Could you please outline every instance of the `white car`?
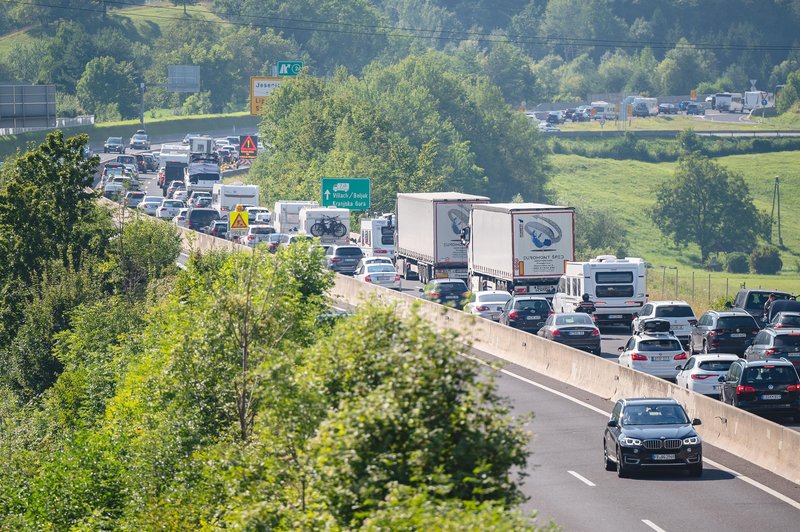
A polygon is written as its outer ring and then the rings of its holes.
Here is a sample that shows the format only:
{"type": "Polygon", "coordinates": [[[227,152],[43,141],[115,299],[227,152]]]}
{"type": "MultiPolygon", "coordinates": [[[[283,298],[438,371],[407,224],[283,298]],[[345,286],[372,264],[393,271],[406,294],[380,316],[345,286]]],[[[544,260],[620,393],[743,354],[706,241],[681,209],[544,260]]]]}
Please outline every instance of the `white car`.
{"type": "Polygon", "coordinates": [[[740,358],[737,354],[697,354],[690,357],[685,365],[681,366],[676,378],[676,385],[704,395],[719,396],[721,384],[718,380],[720,376],[726,375],[732,363],[740,358]]]}
{"type": "Polygon", "coordinates": [[[137,209],[148,215],[155,216],[158,209],[161,205],[163,198],[156,196],[145,196],[141,203],[137,204],[137,209]]]}
{"type": "Polygon", "coordinates": [[[390,258],[384,257],[368,256],[361,259],[356,269],[355,275],[356,274],[362,273],[363,269],[369,264],[385,264],[394,265],[390,258]]]}
{"type": "Polygon", "coordinates": [[[249,220],[253,221],[257,221],[268,224],[271,220],[271,213],[268,209],[264,207],[251,206],[244,208],[248,214],[249,220]]]}
{"type": "Polygon", "coordinates": [[[476,291],[471,298],[470,302],[465,305],[464,310],[468,313],[476,315],[483,318],[498,321],[503,310],[505,303],[511,298],[511,294],[505,291],[498,290],[476,291]]]}
{"type": "Polygon", "coordinates": [[[160,219],[166,219],[170,220],[177,216],[181,209],[185,208],[184,202],[172,199],[163,199],[161,204],[156,212],[156,217],[160,219]]]}
{"type": "Polygon", "coordinates": [[[138,170],[134,164],[127,163],[123,163],[125,169],[129,171],[133,178],[138,178],[139,173],[138,170]]]}
{"type": "Polygon", "coordinates": [[[172,222],[176,225],[180,227],[184,227],[184,228],[188,227],[188,216],[189,208],[184,208],[179,211],[179,213],[173,218],[172,222]]]}
{"type": "Polygon", "coordinates": [[[181,201],[185,202],[186,201],[188,196],[188,192],[184,189],[185,190],[178,190],[173,193],[173,197],[172,199],[181,201]]]}
{"type": "Polygon", "coordinates": [[[692,327],[698,322],[692,308],[687,302],[676,300],[668,300],[666,301],[648,301],[637,314],[632,322],[632,326],[634,331],[639,329],[644,320],[656,318],[668,321],[675,336],[679,338],[684,346],[688,346],[692,327]]]}
{"type": "Polygon", "coordinates": [[[675,379],[679,371],[676,366],[685,362],[688,357],[679,340],[672,334],[668,332],[653,332],[651,333],[638,333],[631,337],[624,347],[620,347],[619,364],[632,369],[658,377],[671,380],[675,379]]]}
{"type": "Polygon", "coordinates": [[[354,278],[361,281],[397,290],[401,290],[401,277],[393,265],[382,263],[374,263],[365,265],[361,273],[354,274],[354,278]]]}

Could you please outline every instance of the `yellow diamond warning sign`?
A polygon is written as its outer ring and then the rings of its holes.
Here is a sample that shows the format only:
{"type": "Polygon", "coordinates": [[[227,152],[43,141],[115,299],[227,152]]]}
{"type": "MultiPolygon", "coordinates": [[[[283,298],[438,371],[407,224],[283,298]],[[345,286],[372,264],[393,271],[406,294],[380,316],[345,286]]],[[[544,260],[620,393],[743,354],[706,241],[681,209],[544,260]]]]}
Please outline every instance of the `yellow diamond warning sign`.
{"type": "Polygon", "coordinates": [[[249,225],[248,224],[248,212],[240,212],[234,211],[229,213],[229,226],[230,230],[247,230],[249,225]]]}

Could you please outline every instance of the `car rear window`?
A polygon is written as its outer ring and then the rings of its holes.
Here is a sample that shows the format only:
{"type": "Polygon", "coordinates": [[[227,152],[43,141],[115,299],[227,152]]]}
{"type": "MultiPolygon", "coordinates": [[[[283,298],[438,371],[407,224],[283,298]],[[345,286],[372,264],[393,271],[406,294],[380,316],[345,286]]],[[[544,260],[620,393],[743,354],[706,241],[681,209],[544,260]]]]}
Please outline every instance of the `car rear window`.
{"type": "Polygon", "coordinates": [[[703,361],[699,363],[698,368],[706,371],[723,372],[727,372],[731,365],[733,361],[714,360],[712,361],[703,361]]]}
{"type": "Polygon", "coordinates": [[[369,273],[390,273],[388,272],[394,273],[396,269],[392,266],[387,264],[385,265],[372,265],[368,266],[367,271],[369,273]]]}
{"type": "Polygon", "coordinates": [[[743,373],[742,382],[746,384],[758,384],[762,383],[783,384],[792,384],[798,381],[797,375],[793,367],[789,366],[762,366],[746,368],[743,373]]]}
{"type": "Polygon", "coordinates": [[[510,295],[506,294],[486,294],[478,297],[476,301],[483,302],[493,302],[504,303],[510,299],[510,295]]]}
{"type": "Polygon", "coordinates": [[[362,249],[355,247],[343,247],[335,249],[335,254],[338,256],[358,256],[363,255],[362,249]]]}
{"type": "Polygon", "coordinates": [[[654,339],[652,340],[644,340],[639,343],[637,349],[639,351],[645,352],[668,351],[682,351],[682,346],[678,340],[666,339],[654,339]]]}
{"type": "Polygon", "coordinates": [[[466,286],[464,283],[454,282],[443,282],[436,284],[436,289],[441,292],[451,292],[462,293],[466,291],[466,286]]]}
{"type": "Polygon", "coordinates": [[[250,230],[251,234],[267,235],[271,234],[275,232],[274,228],[270,227],[251,227],[250,230]]]}
{"type": "Polygon", "coordinates": [[[590,317],[586,315],[571,315],[567,316],[556,316],[556,325],[594,325],[590,317]]]}
{"type": "Polygon", "coordinates": [[[786,315],[781,317],[779,323],[784,326],[795,327],[800,327],[800,315],[786,315]]]}
{"type": "MultiPolygon", "coordinates": [[[[762,309],[770,294],[770,292],[753,292],[748,295],[745,307],[748,310],[758,310],[762,309]]],[[[789,298],[789,294],[775,292],[776,300],[785,300],[789,298]]]]}
{"type": "Polygon", "coordinates": [[[596,283],[602,284],[633,283],[633,272],[597,272],[595,275],[595,279],[596,283]]]}
{"type": "Polygon", "coordinates": [[[268,239],[269,242],[273,242],[284,243],[288,241],[289,237],[290,236],[282,233],[274,233],[276,234],[271,234],[268,239]]]}
{"type": "Polygon", "coordinates": [[[745,328],[751,328],[755,330],[759,328],[754,319],[748,316],[737,316],[735,317],[723,317],[718,320],[717,328],[722,329],[745,328]]]}
{"type": "Polygon", "coordinates": [[[667,318],[681,318],[685,317],[689,318],[693,318],[694,314],[691,308],[687,305],[672,305],[668,306],[660,306],[656,308],[656,317],[667,318]]]}
{"type": "Polygon", "coordinates": [[[189,212],[188,217],[192,224],[210,224],[210,222],[218,219],[219,215],[216,211],[210,210],[193,210],[189,212]]]}
{"type": "Polygon", "coordinates": [[[796,347],[800,346],[800,334],[790,334],[786,335],[777,335],[774,340],[774,347],[796,347]]]}
{"type": "Polygon", "coordinates": [[[543,313],[548,313],[550,309],[549,304],[545,301],[541,300],[525,299],[521,299],[514,302],[514,308],[519,309],[528,309],[543,313]]]}

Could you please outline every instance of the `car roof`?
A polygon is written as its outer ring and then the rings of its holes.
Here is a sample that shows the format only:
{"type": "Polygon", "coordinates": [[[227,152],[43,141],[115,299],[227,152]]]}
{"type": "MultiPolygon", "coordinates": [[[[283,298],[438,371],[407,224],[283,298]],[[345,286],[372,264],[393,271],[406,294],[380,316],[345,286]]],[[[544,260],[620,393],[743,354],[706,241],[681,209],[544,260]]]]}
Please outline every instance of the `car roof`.
{"type": "Polygon", "coordinates": [[[789,335],[791,336],[800,335],[800,327],[796,327],[780,328],[777,329],[769,327],[771,328],[762,329],[770,333],[774,333],[776,335],[789,335]]]}
{"type": "Polygon", "coordinates": [[[646,404],[664,404],[677,405],[681,406],[679,402],[673,398],[622,398],[621,401],[627,405],[646,404]]]}
{"type": "Polygon", "coordinates": [[[634,338],[638,338],[639,340],[648,339],[664,339],[664,338],[677,340],[677,338],[671,330],[667,332],[642,332],[633,336],[634,338]]]}
{"type": "Polygon", "coordinates": [[[547,301],[547,298],[543,296],[534,295],[528,294],[516,294],[511,297],[514,299],[538,300],[543,300],[547,301]]]}
{"type": "Polygon", "coordinates": [[[734,354],[722,353],[712,353],[710,354],[698,354],[692,355],[695,359],[699,361],[724,360],[738,360],[740,359],[739,355],[734,354]]]}
{"type": "Polygon", "coordinates": [[[513,297],[507,291],[501,290],[486,290],[484,291],[480,291],[474,292],[475,297],[476,296],[485,295],[489,295],[502,294],[510,296],[508,297],[513,297]]]}
{"type": "Polygon", "coordinates": [[[793,363],[783,358],[777,358],[779,359],[759,360],[753,360],[741,359],[738,361],[746,367],[758,367],[765,366],[780,365],[794,367],[793,363]]]}
{"type": "Polygon", "coordinates": [[[720,317],[748,316],[752,317],[748,312],[742,309],[732,309],[728,310],[710,310],[706,312],[715,314],[720,317]]]}
{"type": "Polygon", "coordinates": [[[681,305],[690,306],[686,301],[678,300],[662,300],[658,301],[648,301],[647,304],[651,304],[655,306],[677,305],[681,305]]]}

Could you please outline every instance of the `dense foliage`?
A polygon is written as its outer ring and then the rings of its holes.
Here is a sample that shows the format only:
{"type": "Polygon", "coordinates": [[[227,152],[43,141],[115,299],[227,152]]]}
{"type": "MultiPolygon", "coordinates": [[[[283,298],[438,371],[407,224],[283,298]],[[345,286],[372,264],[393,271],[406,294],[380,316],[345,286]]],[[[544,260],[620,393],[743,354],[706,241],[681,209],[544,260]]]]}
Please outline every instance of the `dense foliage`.
{"type": "MultiPolygon", "coordinates": [[[[215,0],[213,4],[177,1],[185,10],[155,8],[149,21],[129,9],[143,1],[108,2],[101,0],[34,3],[12,0],[0,17],[0,31],[28,30],[34,38],[15,40],[0,60],[0,71],[13,80],[56,83],[65,94],[73,94],[90,60],[108,55],[118,64],[132,63],[135,82],[165,83],[167,64],[193,64],[201,66],[201,85],[207,101],[184,103],[197,95],[171,94],[157,87],[148,93],[147,107],[223,110],[245,108],[249,76],[270,74],[276,60],[302,59],[313,76],[327,77],[343,66],[359,77],[373,62],[388,65],[433,48],[459,58],[499,87],[506,101],[515,107],[549,101],[587,100],[588,95],[625,92],[658,95],[749,89],[749,79],[757,79],[759,88],[771,90],[800,69],[800,58],[795,47],[800,8],[797,0],[768,0],[755,4],[750,0],[660,0],[652,3],[635,0],[478,0],[474,2],[443,0],[298,0],[215,0]]],[[[778,108],[789,109],[797,94],[790,90],[778,108]]],[[[124,118],[134,111],[118,110],[124,118]]]]}

